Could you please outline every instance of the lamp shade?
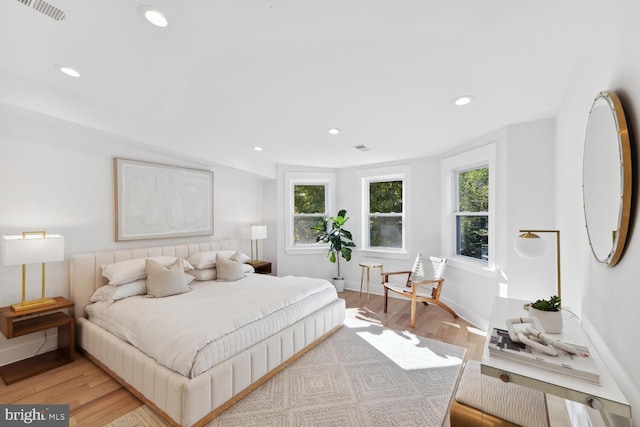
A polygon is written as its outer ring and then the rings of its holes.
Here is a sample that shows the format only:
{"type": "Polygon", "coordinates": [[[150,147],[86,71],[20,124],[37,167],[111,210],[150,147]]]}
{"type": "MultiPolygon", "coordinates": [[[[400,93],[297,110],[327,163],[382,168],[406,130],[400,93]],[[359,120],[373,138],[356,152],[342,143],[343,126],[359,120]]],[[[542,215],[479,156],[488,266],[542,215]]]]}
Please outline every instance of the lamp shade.
{"type": "Polygon", "coordinates": [[[264,225],[252,225],[251,228],[251,240],[257,240],[266,239],[267,237],[267,227],[264,225]]]}
{"type": "Polygon", "coordinates": [[[38,235],[28,235],[24,236],[20,235],[2,236],[2,261],[4,265],[16,265],[60,261],[64,260],[64,237],[58,234],[49,234],[44,236],[38,235]]]}
{"type": "Polygon", "coordinates": [[[541,257],[545,252],[545,241],[536,234],[529,232],[525,232],[517,237],[514,244],[514,249],[522,258],[533,259],[541,257]]]}

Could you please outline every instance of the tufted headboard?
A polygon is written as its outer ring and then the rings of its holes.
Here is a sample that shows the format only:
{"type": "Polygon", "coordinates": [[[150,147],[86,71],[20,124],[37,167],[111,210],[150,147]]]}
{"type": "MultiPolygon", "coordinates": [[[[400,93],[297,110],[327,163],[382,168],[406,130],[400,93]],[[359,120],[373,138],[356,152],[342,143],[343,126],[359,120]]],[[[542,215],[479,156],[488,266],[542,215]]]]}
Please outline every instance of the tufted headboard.
{"type": "Polygon", "coordinates": [[[238,249],[237,240],[222,240],[178,245],[133,249],[116,250],[74,255],[70,258],[70,299],[75,303],[74,312],[74,318],[86,317],[85,308],[96,289],[106,284],[107,280],[102,275],[102,265],[134,259],[156,256],[174,256],[186,259],[198,252],[229,249],[238,249]]]}

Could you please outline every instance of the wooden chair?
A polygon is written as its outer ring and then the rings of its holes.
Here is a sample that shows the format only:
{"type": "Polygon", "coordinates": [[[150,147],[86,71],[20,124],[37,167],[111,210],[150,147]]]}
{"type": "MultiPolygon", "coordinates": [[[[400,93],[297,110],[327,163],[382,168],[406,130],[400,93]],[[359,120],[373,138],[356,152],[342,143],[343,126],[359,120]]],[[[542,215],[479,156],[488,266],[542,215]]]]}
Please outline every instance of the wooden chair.
{"type": "Polygon", "coordinates": [[[430,257],[424,261],[420,253],[416,258],[412,271],[382,272],[382,280],[384,288],[384,312],[387,313],[387,306],[388,292],[391,291],[411,300],[411,319],[410,324],[411,328],[415,328],[416,306],[416,302],[431,303],[440,306],[454,316],[455,319],[459,316],[449,307],[439,300],[444,280],[443,276],[446,264],[446,258],[430,257]],[[397,284],[389,282],[389,276],[407,274],[407,280],[405,284],[397,284]]]}

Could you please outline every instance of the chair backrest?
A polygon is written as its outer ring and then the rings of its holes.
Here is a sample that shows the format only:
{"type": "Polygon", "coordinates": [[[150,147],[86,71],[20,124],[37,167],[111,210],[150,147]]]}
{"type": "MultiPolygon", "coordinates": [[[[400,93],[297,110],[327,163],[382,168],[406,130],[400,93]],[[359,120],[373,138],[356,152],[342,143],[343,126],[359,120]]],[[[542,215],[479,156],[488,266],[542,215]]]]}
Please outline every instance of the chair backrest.
{"type": "Polygon", "coordinates": [[[440,280],[443,276],[446,264],[446,258],[442,258],[430,256],[426,259],[422,257],[422,254],[418,254],[415,260],[410,276],[409,281],[416,283],[425,281],[440,280]]]}

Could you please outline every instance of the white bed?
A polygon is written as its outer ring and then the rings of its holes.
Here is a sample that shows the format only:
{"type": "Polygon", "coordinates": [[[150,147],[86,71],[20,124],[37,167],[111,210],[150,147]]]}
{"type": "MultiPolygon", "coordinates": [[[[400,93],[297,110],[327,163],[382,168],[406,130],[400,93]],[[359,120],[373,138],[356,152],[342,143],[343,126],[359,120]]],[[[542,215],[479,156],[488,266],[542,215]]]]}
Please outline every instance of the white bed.
{"type": "MultiPolygon", "coordinates": [[[[199,362],[195,357],[193,370],[181,362],[183,375],[175,372],[120,338],[87,319],[85,307],[94,291],[106,283],[101,270],[102,265],[131,259],[165,255],[178,256],[186,259],[198,252],[226,249],[236,249],[236,241],[218,241],[193,244],[101,252],[72,256],[70,263],[71,298],[75,303],[75,313],[79,345],[89,357],[164,417],[172,425],[203,425],[338,328],[344,323],[345,302],[319,282],[314,284],[318,289],[311,291],[321,297],[309,303],[296,291],[290,295],[286,307],[277,307],[278,303],[259,288],[261,282],[270,288],[282,287],[286,294],[295,282],[295,278],[275,278],[270,276],[252,275],[235,283],[244,299],[254,291],[258,297],[262,292],[264,302],[270,301],[272,314],[259,322],[248,314],[248,329],[239,329],[236,336],[229,335],[229,329],[213,332],[213,336],[221,335],[223,339],[217,351],[215,342],[210,342],[209,337],[204,338],[208,353],[204,349],[199,362]],[[282,313],[288,309],[303,317],[294,323],[283,320],[282,313]],[[256,343],[247,343],[248,337],[256,343]],[[205,363],[211,363],[211,369],[205,363]]],[[[192,282],[193,291],[176,297],[157,298],[156,304],[165,304],[172,298],[194,301],[212,288],[205,283],[192,282]]],[[[199,324],[190,310],[183,310],[181,315],[185,324],[199,324]]],[[[122,309],[141,297],[131,297],[112,305],[122,309]]],[[[246,302],[247,313],[266,309],[246,302]]],[[[223,312],[213,315],[213,323],[221,323],[223,312]]],[[[232,289],[234,284],[218,283],[221,289],[232,289]]],[[[156,325],[150,325],[144,332],[160,330],[156,325]]]]}

